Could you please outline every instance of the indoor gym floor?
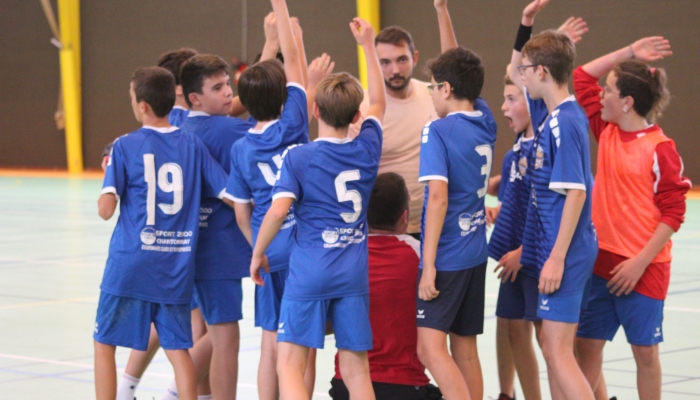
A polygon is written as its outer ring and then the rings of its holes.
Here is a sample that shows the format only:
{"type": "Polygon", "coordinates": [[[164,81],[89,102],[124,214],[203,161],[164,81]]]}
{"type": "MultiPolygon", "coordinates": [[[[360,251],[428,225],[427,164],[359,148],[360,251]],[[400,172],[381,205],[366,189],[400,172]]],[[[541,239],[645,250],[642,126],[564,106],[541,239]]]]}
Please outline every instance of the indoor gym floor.
{"type": "MultiPolygon", "coordinates": [[[[117,217],[105,223],[98,217],[96,203],[101,187],[100,174],[94,174],[72,179],[61,173],[32,173],[9,171],[0,174],[0,399],[68,399],[77,400],[94,398],[93,357],[92,334],[100,283],[108,249],[109,239],[117,217]]],[[[674,259],[670,288],[665,309],[664,333],[665,341],[660,347],[663,370],[664,399],[692,399],[700,397],[700,271],[695,270],[693,258],[700,257],[700,195],[687,202],[686,222],[674,237],[674,259]]],[[[244,282],[244,319],[241,323],[241,349],[239,357],[239,400],[257,399],[256,378],[261,332],[253,326],[253,283],[247,278],[244,282]]],[[[624,334],[620,330],[613,343],[606,345],[604,369],[610,393],[621,400],[636,398],[635,364],[624,334]]],[[[497,397],[499,391],[495,357],[495,308],[498,284],[494,274],[487,277],[485,333],[478,339],[485,384],[485,397],[497,397]]],[[[172,369],[161,350],[147,371],[137,391],[137,399],[158,399],[172,379],[172,369]]],[[[318,353],[315,399],[325,399],[333,371],[334,340],[328,336],[325,349],[318,353]]],[[[544,399],[549,397],[544,361],[539,357],[544,399]]],[[[130,350],[117,349],[117,367],[123,369],[130,350]]],[[[490,270],[496,265],[490,260],[490,270]]]]}

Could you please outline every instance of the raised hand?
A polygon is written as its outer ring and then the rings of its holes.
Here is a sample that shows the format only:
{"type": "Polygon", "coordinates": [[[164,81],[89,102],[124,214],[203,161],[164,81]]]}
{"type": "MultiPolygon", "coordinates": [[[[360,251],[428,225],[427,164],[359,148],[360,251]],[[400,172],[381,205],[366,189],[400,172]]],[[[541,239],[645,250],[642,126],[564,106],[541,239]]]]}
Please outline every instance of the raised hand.
{"type": "Polygon", "coordinates": [[[331,59],[331,57],[324,52],[323,55],[313,60],[309,66],[307,71],[308,75],[308,87],[316,86],[321,79],[330,74],[331,74],[334,68],[335,64],[331,59]]]}
{"type": "Polygon", "coordinates": [[[534,19],[537,14],[548,4],[550,0],[534,0],[523,9],[523,19],[524,25],[528,25],[531,26],[534,19]],[[529,21],[529,24],[524,23],[529,21]]]}
{"type": "Polygon", "coordinates": [[[365,20],[361,18],[357,17],[350,22],[350,28],[358,44],[364,46],[369,45],[373,46],[375,36],[374,32],[374,28],[365,20]]]}
{"type": "Polygon", "coordinates": [[[266,41],[279,42],[277,27],[276,18],[274,12],[270,12],[264,19],[264,32],[266,41]]]}
{"type": "Polygon", "coordinates": [[[445,7],[447,4],[447,0],[434,0],[434,7],[438,8],[439,7],[445,7]]]}
{"type": "Polygon", "coordinates": [[[293,33],[295,37],[301,37],[303,36],[303,32],[298,19],[297,17],[292,17],[290,18],[292,25],[293,33]]]}
{"type": "Polygon", "coordinates": [[[659,60],[672,55],[671,46],[669,40],[665,39],[661,36],[654,36],[640,39],[633,43],[631,46],[632,53],[636,59],[647,62],[659,60]]]}
{"type": "Polygon", "coordinates": [[[557,31],[561,33],[565,33],[572,41],[575,44],[579,42],[584,34],[588,32],[587,23],[580,17],[576,18],[572,16],[567,19],[557,30],[557,31]]]}

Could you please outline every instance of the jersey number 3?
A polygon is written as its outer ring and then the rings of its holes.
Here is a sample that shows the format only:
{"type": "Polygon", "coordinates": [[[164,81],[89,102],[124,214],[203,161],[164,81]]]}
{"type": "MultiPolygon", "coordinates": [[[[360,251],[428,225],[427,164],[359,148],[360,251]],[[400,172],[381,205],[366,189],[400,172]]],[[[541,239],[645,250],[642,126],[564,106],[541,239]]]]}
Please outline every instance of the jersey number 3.
{"type": "Polygon", "coordinates": [[[360,193],[355,190],[348,190],[346,184],[347,182],[360,180],[360,170],[348,170],[340,173],[335,180],[335,186],[338,202],[352,201],[354,212],[340,213],[341,218],[347,223],[354,223],[359,217],[362,210],[362,198],[360,193]]]}
{"type": "Polygon", "coordinates": [[[164,214],[173,215],[180,211],[183,205],[183,176],[181,167],[175,163],[164,163],[158,170],[157,181],[156,176],[154,154],[144,154],[144,178],[147,184],[147,225],[155,225],[156,203],[156,184],[164,193],[173,193],[173,201],[171,204],[165,203],[158,203],[158,206],[164,214]]]}
{"type": "Polygon", "coordinates": [[[479,198],[483,197],[487,194],[489,183],[490,174],[492,166],[493,156],[493,148],[489,145],[479,145],[481,146],[476,146],[475,151],[480,155],[486,158],[486,164],[482,165],[480,171],[481,175],[485,176],[484,182],[484,186],[477,191],[477,194],[479,198]]]}

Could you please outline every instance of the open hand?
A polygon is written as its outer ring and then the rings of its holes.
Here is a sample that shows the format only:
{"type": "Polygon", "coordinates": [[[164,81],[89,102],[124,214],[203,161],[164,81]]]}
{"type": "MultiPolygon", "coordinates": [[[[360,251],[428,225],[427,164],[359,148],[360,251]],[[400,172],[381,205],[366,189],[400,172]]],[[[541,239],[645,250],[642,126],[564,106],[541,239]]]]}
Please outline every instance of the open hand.
{"type": "Polygon", "coordinates": [[[490,226],[496,222],[498,215],[500,211],[500,204],[499,206],[493,207],[485,207],[486,221],[487,226],[490,226]]]}
{"type": "Polygon", "coordinates": [[[620,263],[611,271],[612,279],[608,282],[607,286],[612,294],[619,296],[623,294],[627,295],[631,293],[649,264],[648,262],[633,257],[620,263]]]}
{"type": "Polygon", "coordinates": [[[331,57],[324,52],[323,55],[314,59],[311,63],[308,68],[308,86],[316,86],[321,79],[328,75],[333,71],[335,64],[331,59],[331,57]]]}
{"type": "Polygon", "coordinates": [[[524,8],[523,13],[523,18],[530,20],[531,24],[535,16],[548,4],[550,0],[534,0],[524,8]]]}
{"type": "Polygon", "coordinates": [[[264,286],[264,282],[260,274],[260,269],[263,268],[267,274],[270,272],[268,260],[266,256],[258,257],[253,254],[251,259],[250,272],[251,277],[254,283],[261,286],[264,286]]]}
{"type": "Polygon", "coordinates": [[[511,282],[516,282],[517,274],[522,267],[520,261],[522,253],[522,246],[517,249],[507,253],[500,259],[498,264],[494,271],[495,272],[502,268],[498,276],[498,278],[505,282],[510,278],[511,282]]]}
{"type": "Polygon", "coordinates": [[[264,32],[266,41],[278,41],[278,35],[276,19],[274,12],[270,12],[264,19],[264,32]]]}
{"type": "Polygon", "coordinates": [[[424,266],[419,284],[419,288],[418,293],[420,299],[424,301],[429,301],[434,299],[434,298],[438,297],[439,293],[435,286],[436,271],[435,267],[427,268],[424,266]]]}
{"type": "Polygon", "coordinates": [[[560,288],[564,270],[564,259],[555,259],[550,256],[544,265],[540,273],[540,278],[538,287],[540,294],[551,294],[560,288]]]}
{"type": "Polygon", "coordinates": [[[587,23],[580,17],[576,18],[572,16],[567,19],[557,30],[557,31],[561,33],[565,33],[572,41],[575,44],[579,42],[584,34],[588,32],[587,23]]]}
{"type": "Polygon", "coordinates": [[[292,17],[290,18],[292,26],[293,34],[296,37],[302,37],[303,35],[303,31],[300,25],[299,21],[297,17],[292,17]]]}
{"type": "Polygon", "coordinates": [[[653,37],[647,37],[638,40],[632,44],[632,50],[636,59],[647,62],[659,60],[672,55],[671,46],[669,40],[665,39],[661,36],[655,36],[653,37]]]}
{"type": "Polygon", "coordinates": [[[375,35],[374,34],[374,28],[365,20],[361,18],[357,17],[350,22],[350,28],[355,38],[359,45],[373,45],[375,35]]]}

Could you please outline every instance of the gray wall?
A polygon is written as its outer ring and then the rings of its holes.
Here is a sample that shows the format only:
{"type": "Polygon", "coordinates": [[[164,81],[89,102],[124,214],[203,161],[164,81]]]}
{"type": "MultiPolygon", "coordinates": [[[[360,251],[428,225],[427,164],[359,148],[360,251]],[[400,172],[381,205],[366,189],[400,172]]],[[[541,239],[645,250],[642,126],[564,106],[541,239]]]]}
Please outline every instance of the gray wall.
{"type": "MultiPolygon", "coordinates": [[[[218,54],[228,60],[241,56],[241,0],[186,1],[182,0],[118,1],[95,0],[82,2],[83,96],[84,113],[83,138],[86,167],[98,168],[102,147],[115,137],[139,127],[131,113],[127,92],[129,77],[136,67],[154,64],[160,53],[183,46],[193,47],[202,52],[218,54]]],[[[626,45],[643,36],[662,35],[671,40],[675,56],[656,64],[667,69],[673,99],[660,124],[675,141],[686,165],[686,176],[700,183],[700,163],[695,162],[693,149],[700,149],[700,136],[696,132],[700,119],[695,94],[700,92],[700,41],[700,3],[696,0],[669,0],[662,2],[646,0],[553,1],[536,21],[535,31],[557,26],[570,15],[583,16],[591,30],[579,45],[577,63],[584,63],[598,56],[626,45]]],[[[65,147],[62,134],[56,130],[52,119],[59,81],[57,51],[48,42],[50,34],[38,1],[6,0],[0,18],[0,77],[4,85],[0,95],[0,166],[65,167],[65,147]]],[[[481,2],[451,0],[449,4],[459,43],[482,55],[487,73],[483,95],[496,115],[500,126],[495,159],[495,173],[514,136],[499,110],[502,100],[502,80],[523,6],[528,1],[496,0],[481,2]]],[[[288,0],[291,13],[299,17],[302,24],[309,60],[325,51],[335,58],[337,71],[357,72],[355,44],[346,24],[356,13],[354,0],[288,0]]],[[[381,0],[382,26],[398,24],[412,32],[421,57],[416,77],[427,79],[422,70],[426,60],[439,55],[439,38],[432,0],[381,0]]],[[[262,20],[271,7],[265,0],[248,0],[247,59],[251,61],[263,45],[262,20]]]]}

